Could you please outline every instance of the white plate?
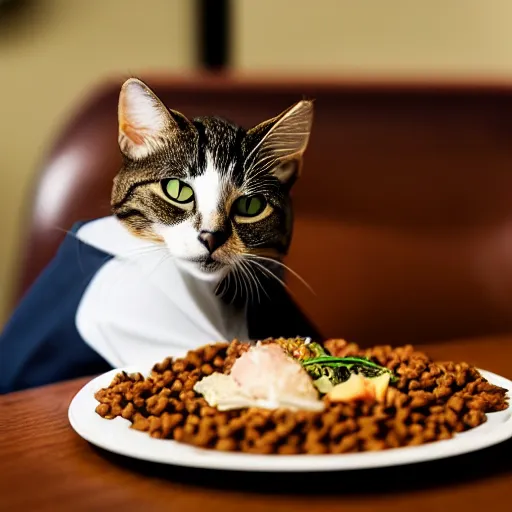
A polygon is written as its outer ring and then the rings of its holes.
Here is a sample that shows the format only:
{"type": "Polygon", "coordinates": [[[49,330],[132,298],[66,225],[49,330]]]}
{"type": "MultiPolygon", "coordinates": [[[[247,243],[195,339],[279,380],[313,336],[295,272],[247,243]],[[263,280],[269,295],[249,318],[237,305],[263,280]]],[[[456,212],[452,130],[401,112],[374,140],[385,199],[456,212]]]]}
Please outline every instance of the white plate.
{"type": "MultiPolygon", "coordinates": [[[[363,469],[401,465],[439,459],[475,451],[504,441],[512,437],[512,407],[504,411],[489,414],[487,422],[478,427],[457,435],[451,439],[418,446],[392,449],[376,452],[368,452],[334,455],[262,455],[222,452],[197,448],[170,440],[152,439],[147,433],[129,429],[130,422],[120,417],[110,420],[103,419],[94,411],[98,403],[94,397],[96,391],[109,385],[116,374],[123,369],[115,369],[96,378],[83,387],[71,402],[68,413],[69,420],[74,430],[87,441],[110,452],[143,460],[188,467],[224,470],[282,472],[302,472],[363,469]]],[[[482,370],[481,374],[493,384],[503,387],[512,392],[512,382],[502,377],[482,370]]],[[[140,368],[123,368],[128,373],[137,372],[140,368]]]]}

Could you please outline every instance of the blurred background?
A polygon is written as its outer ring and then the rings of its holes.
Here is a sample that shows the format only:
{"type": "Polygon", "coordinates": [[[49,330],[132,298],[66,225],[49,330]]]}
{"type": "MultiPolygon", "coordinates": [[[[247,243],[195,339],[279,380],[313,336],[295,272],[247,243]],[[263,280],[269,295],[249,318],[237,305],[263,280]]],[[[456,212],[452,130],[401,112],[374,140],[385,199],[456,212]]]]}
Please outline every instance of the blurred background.
{"type": "Polygon", "coordinates": [[[11,292],[19,264],[18,250],[26,206],[39,165],[55,138],[74,111],[94,88],[108,79],[153,72],[184,77],[209,68],[247,76],[371,79],[393,80],[405,77],[428,81],[433,78],[506,80],[512,78],[512,2],[508,0],[436,0],[422,1],[400,0],[209,0],[0,0],[0,216],[2,223],[0,254],[0,328],[9,313],[11,292]]]}

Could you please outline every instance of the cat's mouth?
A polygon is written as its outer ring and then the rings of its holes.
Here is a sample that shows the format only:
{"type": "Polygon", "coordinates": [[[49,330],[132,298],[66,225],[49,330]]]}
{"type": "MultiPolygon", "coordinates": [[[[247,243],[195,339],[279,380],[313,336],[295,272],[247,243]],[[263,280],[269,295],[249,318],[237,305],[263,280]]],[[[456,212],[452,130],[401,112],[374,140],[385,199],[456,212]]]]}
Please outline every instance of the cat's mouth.
{"type": "Polygon", "coordinates": [[[189,258],[188,261],[197,265],[202,271],[207,272],[214,272],[219,270],[226,266],[220,261],[213,258],[209,255],[204,255],[206,256],[201,256],[193,258],[189,258]]]}

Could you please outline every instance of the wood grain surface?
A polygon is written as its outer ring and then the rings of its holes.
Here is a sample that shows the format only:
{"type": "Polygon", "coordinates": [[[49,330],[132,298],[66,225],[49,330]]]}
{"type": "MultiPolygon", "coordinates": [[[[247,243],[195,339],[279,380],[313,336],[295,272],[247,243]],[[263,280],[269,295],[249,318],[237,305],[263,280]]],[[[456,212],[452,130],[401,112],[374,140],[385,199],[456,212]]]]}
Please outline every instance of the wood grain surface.
{"type": "MultiPolygon", "coordinates": [[[[196,470],[146,463],[116,456],[95,448],[76,435],[68,424],[67,409],[72,397],[90,379],[81,379],[0,397],[0,511],[100,511],[107,510],[138,511],[167,510],[187,512],[217,510],[225,512],[282,511],[297,512],[319,510],[333,511],[384,512],[449,510],[479,511],[497,506],[506,509],[512,486],[512,445],[510,441],[480,452],[436,462],[379,470],[303,475],[286,474],[266,475],[196,470]]],[[[512,336],[456,341],[422,347],[437,359],[465,361],[512,379],[512,336]]]]}

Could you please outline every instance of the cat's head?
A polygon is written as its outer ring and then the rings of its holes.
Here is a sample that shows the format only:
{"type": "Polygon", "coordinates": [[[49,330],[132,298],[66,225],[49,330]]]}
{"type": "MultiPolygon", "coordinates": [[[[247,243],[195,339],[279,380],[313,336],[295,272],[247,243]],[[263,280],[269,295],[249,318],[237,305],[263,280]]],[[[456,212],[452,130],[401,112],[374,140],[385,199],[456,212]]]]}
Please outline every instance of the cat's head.
{"type": "Polygon", "coordinates": [[[288,250],[292,232],[292,216],[290,190],[300,172],[303,154],[309,139],[313,114],[312,101],[301,101],[275,117],[247,130],[219,118],[207,117],[190,120],[180,113],[167,108],[145,84],[136,79],[129,79],[122,87],[119,102],[119,144],[125,161],[114,181],[112,196],[112,211],[134,235],[166,245],[171,256],[202,276],[214,279],[223,277],[242,260],[261,257],[279,260],[288,250]]]}

